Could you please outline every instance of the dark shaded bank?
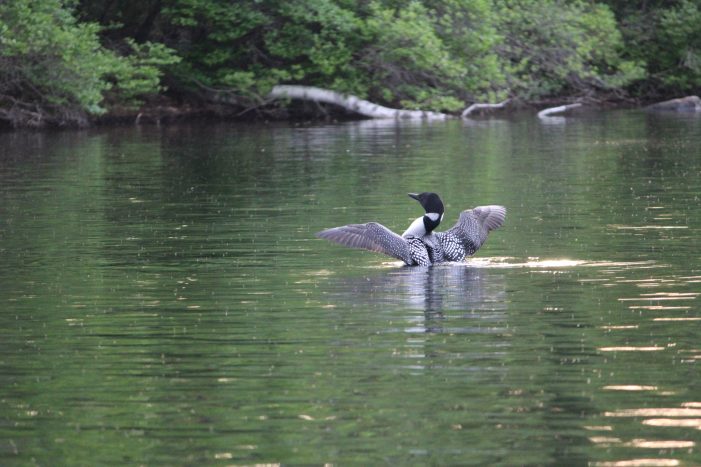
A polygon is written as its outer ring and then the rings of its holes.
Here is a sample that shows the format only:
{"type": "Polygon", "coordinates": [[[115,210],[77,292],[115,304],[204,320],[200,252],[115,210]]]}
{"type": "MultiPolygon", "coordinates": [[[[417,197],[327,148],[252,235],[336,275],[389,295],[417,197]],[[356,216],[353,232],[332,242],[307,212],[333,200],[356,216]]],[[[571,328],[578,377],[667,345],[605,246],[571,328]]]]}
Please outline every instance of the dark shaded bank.
{"type": "MultiPolygon", "coordinates": [[[[150,99],[138,108],[116,107],[111,109],[103,115],[85,121],[85,126],[136,125],[164,125],[182,122],[197,121],[226,121],[249,122],[282,121],[311,122],[363,120],[368,118],[338,106],[324,103],[296,100],[272,102],[259,106],[247,108],[216,102],[191,99],[179,99],[163,96],[150,99]]],[[[574,103],[582,103],[579,108],[565,110],[567,114],[574,115],[585,112],[626,108],[643,108],[650,111],[661,112],[701,112],[701,100],[696,95],[659,102],[649,102],[636,99],[611,99],[607,100],[555,98],[530,102],[514,99],[502,108],[496,109],[483,109],[473,113],[469,117],[483,118],[491,116],[506,116],[521,112],[531,112],[535,114],[547,109],[574,103]]],[[[56,125],[50,123],[33,127],[39,129],[62,128],[74,128],[76,125],[56,125]]],[[[0,122],[0,129],[14,129],[10,122],[0,122]]],[[[450,114],[452,118],[461,119],[461,114],[450,114]]]]}
{"type": "Polygon", "coordinates": [[[196,120],[249,121],[285,121],[312,120],[316,121],[333,120],[354,120],[366,118],[335,105],[294,100],[287,102],[273,102],[257,106],[244,107],[210,100],[180,99],[163,96],[146,101],[140,108],[115,108],[103,115],[93,119],[94,125],[149,124],[166,124],[170,123],[196,120]]]}
{"type": "MultiPolygon", "coordinates": [[[[198,120],[251,122],[272,121],[339,121],[360,120],[368,118],[335,105],[297,100],[274,102],[249,108],[208,101],[180,100],[164,97],[150,100],[137,109],[133,108],[117,108],[93,120],[94,124],[100,126],[142,124],[165,124],[198,120]]],[[[694,102],[700,98],[694,96],[659,102],[644,101],[637,99],[577,99],[569,98],[541,100],[530,102],[514,99],[501,109],[483,109],[471,114],[470,117],[506,116],[519,112],[528,112],[537,113],[545,109],[581,102],[582,106],[565,112],[571,114],[600,110],[642,108],[652,111],[662,111],[695,112],[701,111],[701,103],[694,107],[694,102]]],[[[449,116],[457,119],[461,118],[460,113],[449,116]]]]}

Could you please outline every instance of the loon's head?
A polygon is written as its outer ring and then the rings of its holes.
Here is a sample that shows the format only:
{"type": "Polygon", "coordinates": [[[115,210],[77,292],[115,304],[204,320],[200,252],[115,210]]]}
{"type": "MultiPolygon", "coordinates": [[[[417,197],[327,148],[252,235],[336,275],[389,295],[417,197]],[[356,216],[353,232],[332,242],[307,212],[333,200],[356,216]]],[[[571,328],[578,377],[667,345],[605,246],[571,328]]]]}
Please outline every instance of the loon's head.
{"type": "Polygon", "coordinates": [[[429,233],[439,225],[443,217],[444,211],[444,206],[441,199],[436,193],[428,192],[424,192],[419,194],[411,193],[407,194],[421,204],[425,211],[424,218],[424,223],[427,235],[429,233]]]}

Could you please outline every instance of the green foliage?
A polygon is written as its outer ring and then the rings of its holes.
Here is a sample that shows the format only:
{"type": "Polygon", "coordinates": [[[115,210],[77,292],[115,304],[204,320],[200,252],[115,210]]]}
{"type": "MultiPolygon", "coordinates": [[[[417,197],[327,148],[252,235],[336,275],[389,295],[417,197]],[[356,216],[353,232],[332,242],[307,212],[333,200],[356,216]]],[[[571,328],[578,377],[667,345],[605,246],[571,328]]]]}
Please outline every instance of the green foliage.
{"type": "Polygon", "coordinates": [[[553,0],[536,1],[522,0],[500,0],[499,5],[500,29],[506,38],[500,55],[505,59],[511,89],[517,94],[530,99],[565,93],[589,93],[623,86],[643,76],[642,66],[638,63],[621,60],[620,53],[623,43],[612,12],[604,5],[578,1],[566,3],[553,0]]]}
{"type": "Polygon", "coordinates": [[[498,52],[503,40],[503,35],[498,29],[498,18],[491,0],[426,0],[425,3],[435,19],[434,24],[437,33],[444,42],[453,59],[461,62],[463,71],[457,84],[462,91],[462,96],[465,101],[503,99],[508,92],[500,58],[498,52]]]}
{"type": "MultiPolygon", "coordinates": [[[[84,110],[96,113],[103,110],[100,106],[103,91],[108,88],[108,84],[99,78],[109,67],[110,56],[101,50],[97,37],[98,26],[94,24],[78,24],[67,9],[57,0],[49,1],[15,0],[0,4],[0,22],[2,33],[0,37],[0,92],[3,98],[2,106],[5,115],[12,110],[30,112],[31,105],[39,105],[55,109],[62,108],[65,114],[75,114],[77,119],[84,110]]],[[[34,111],[36,120],[42,118],[41,112],[34,111]]]]}
{"type": "Polygon", "coordinates": [[[157,92],[161,65],[173,62],[173,57],[163,45],[137,45],[131,42],[132,54],[123,58],[101,46],[98,35],[100,28],[97,24],[77,22],[67,2],[56,0],[11,0],[0,4],[0,118],[13,124],[39,126],[45,123],[68,124],[86,124],[86,114],[99,114],[104,112],[103,99],[106,92],[110,90],[122,100],[132,100],[138,95],[157,92]]]}
{"type": "Polygon", "coordinates": [[[141,102],[141,98],[166,89],[160,85],[163,67],[180,62],[180,58],[175,55],[173,50],[166,47],[162,44],[147,42],[143,44],[138,44],[128,37],[125,41],[131,52],[126,56],[118,57],[111,63],[112,67],[104,75],[107,80],[113,83],[110,94],[110,100],[121,105],[132,106],[138,106],[141,102]]]}
{"type": "Polygon", "coordinates": [[[659,59],[658,65],[661,70],[660,78],[665,85],[676,90],[683,90],[700,86],[701,82],[701,12],[698,5],[687,0],[683,0],[676,6],[662,12],[660,16],[660,44],[664,44],[664,53],[659,59]]]}
{"type": "Polygon", "coordinates": [[[606,96],[631,91],[645,94],[691,92],[701,84],[701,6],[700,0],[640,0],[628,2],[621,0],[366,0],[168,0],[0,0],[0,119],[31,125],[45,121],[86,123],[88,114],[102,114],[111,106],[135,106],[146,95],[165,91],[160,79],[166,73],[171,93],[233,104],[239,108],[259,105],[274,84],[296,84],[322,87],[363,97],[389,106],[458,112],[472,101],[497,101],[509,96],[529,100],[564,96],[606,96]]]}
{"type": "Polygon", "coordinates": [[[411,2],[396,13],[393,9],[385,8],[375,1],[371,6],[371,16],[365,21],[365,33],[368,37],[368,45],[359,64],[366,72],[374,75],[374,81],[379,85],[374,94],[379,95],[384,101],[393,102],[400,100],[404,106],[415,107],[430,103],[433,98],[445,97],[444,91],[438,87],[421,86],[421,83],[444,83],[456,79],[462,71],[458,63],[452,60],[446,46],[436,33],[426,8],[418,2],[411,2]]]}
{"type": "Polygon", "coordinates": [[[460,111],[468,102],[501,99],[509,95],[529,99],[553,96],[565,93],[583,94],[616,91],[645,76],[642,60],[622,59],[623,42],[615,17],[606,5],[594,2],[545,0],[414,0],[407,2],[376,0],[361,3],[342,0],[243,0],[233,3],[223,0],[173,0],[163,10],[159,30],[171,33],[156,38],[177,49],[183,60],[175,69],[174,75],[181,89],[206,90],[205,94],[226,92],[242,105],[260,102],[272,86],[283,83],[319,86],[354,94],[389,105],[435,110],[460,111]],[[169,41],[169,37],[178,37],[178,42],[169,41]]]}
{"type": "Polygon", "coordinates": [[[701,3],[697,0],[639,0],[635,1],[610,0],[606,2],[615,11],[626,46],[624,52],[626,57],[645,64],[647,72],[644,80],[630,90],[644,97],[663,95],[677,95],[695,92],[701,83],[701,3]]]}
{"type": "MultiPolygon", "coordinates": [[[[336,77],[353,71],[346,68],[357,46],[351,46],[356,40],[358,22],[352,11],[343,8],[331,0],[260,1],[242,0],[233,4],[229,1],[175,0],[162,12],[168,27],[176,29],[178,36],[187,38],[187,45],[178,49],[184,60],[174,71],[182,86],[232,89],[243,99],[258,99],[269,91],[271,87],[282,82],[302,82],[330,87],[336,77]]],[[[336,90],[349,91],[348,87],[339,86],[336,90]]]]}
{"type": "Polygon", "coordinates": [[[443,110],[458,110],[464,107],[464,101],[494,95],[503,83],[497,56],[492,47],[496,42],[492,11],[487,0],[475,2],[464,0],[425,2],[415,1],[395,5],[390,1],[374,1],[366,4],[339,0],[239,1],[235,5],[227,1],[175,0],[164,8],[161,29],[176,29],[178,38],[187,38],[185,47],[178,48],[184,60],[175,69],[175,75],[182,86],[210,91],[232,90],[240,103],[259,102],[272,86],[282,83],[314,85],[406,107],[443,110]]]}

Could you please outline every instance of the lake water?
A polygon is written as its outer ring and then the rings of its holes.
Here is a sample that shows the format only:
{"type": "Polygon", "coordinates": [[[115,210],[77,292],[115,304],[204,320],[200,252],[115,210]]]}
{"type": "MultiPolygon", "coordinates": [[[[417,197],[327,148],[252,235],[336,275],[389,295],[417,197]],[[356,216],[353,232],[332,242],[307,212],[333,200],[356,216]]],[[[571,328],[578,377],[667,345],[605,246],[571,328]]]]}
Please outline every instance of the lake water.
{"type": "Polygon", "coordinates": [[[0,134],[0,465],[250,465],[254,464],[533,465],[664,466],[701,464],[701,118],[618,111],[543,121],[533,117],[427,123],[357,122],[322,125],[253,125],[215,124],[0,134]],[[461,210],[482,204],[503,204],[509,209],[505,226],[468,262],[413,269],[375,253],[349,249],[314,238],[316,230],[374,219],[401,233],[423,210],[406,192],[437,191],[447,204],[443,228],[451,227],[461,210]]]}

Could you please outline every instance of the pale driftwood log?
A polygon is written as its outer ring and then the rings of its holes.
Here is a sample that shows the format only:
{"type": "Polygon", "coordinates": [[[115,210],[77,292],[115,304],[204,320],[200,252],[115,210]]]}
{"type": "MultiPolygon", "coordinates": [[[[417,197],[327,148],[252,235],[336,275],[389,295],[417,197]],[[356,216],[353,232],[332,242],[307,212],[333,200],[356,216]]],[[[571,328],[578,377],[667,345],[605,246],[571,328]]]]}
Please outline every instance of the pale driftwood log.
{"type": "Polygon", "coordinates": [[[443,113],[426,111],[394,109],[386,107],[364,100],[352,95],[347,95],[317,87],[293,85],[276,85],[268,95],[268,99],[283,99],[288,98],[333,104],[367,117],[385,119],[446,119],[451,116],[443,113]]]}
{"type": "Polygon", "coordinates": [[[556,107],[547,108],[540,111],[537,115],[540,118],[547,117],[554,114],[562,113],[571,109],[579,107],[583,104],[579,103],[574,103],[570,104],[556,107]]]}
{"type": "Polygon", "coordinates": [[[510,101],[510,99],[507,99],[497,104],[481,103],[475,103],[471,105],[464,110],[461,115],[462,118],[466,118],[472,113],[476,111],[483,110],[491,110],[504,108],[510,101]]]}

